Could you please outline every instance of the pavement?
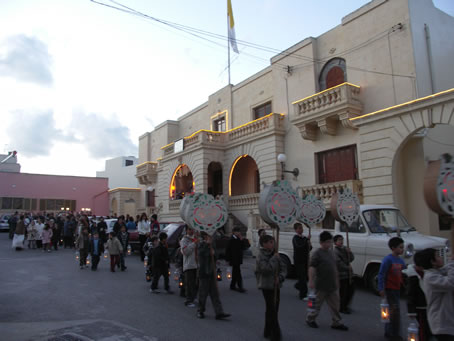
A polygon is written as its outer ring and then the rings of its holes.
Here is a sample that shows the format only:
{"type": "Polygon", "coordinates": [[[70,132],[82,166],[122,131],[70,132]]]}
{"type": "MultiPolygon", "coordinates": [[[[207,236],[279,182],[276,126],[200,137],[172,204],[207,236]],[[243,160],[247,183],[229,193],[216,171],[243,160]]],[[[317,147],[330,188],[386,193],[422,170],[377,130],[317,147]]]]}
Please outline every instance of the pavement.
{"type": "MultiPolygon", "coordinates": [[[[229,290],[229,281],[225,278],[218,283],[224,311],[233,315],[229,320],[215,320],[211,300],[207,302],[206,319],[196,319],[196,309],[183,306],[184,299],[179,296],[177,285],[171,277],[171,285],[175,295],[160,294],[156,295],[149,292],[150,283],[145,282],[145,269],[138,255],[134,254],[126,258],[127,271],[113,273],[109,272],[109,261],[101,260],[98,271],[94,272],[89,269],[79,269],[74,250],[62,249],[50,253],[34,250],[14,251],[6,233],[0,233],[0,340],[11,341],[40,341],[44,340],[59,341],[85,341],[100,340],[104,341],[127,340],[141,341],[156,340],[262,340],[265,306],[262,294],[256,287],[254,272],[255,258],[247,257],[242,267],[244,286],[248,291],[244,294],[229,290]]],[[[298,300],[293,279],[287,279],[281,292],[279,318],[284,340],[360,340],[368,341],[383,340],[383,326],[379,318],[380,298],[361,286],[356,291],[352,306],[353,314],[344,316],[344,323],[351,329],[347,332],[330,329],[331,318],[325,304],[317,320],[320,329],[312,329],[305,324],[306,302],[298,300]]],[[[408,325],[405,302],[401,302],[401,309],[403,333],[408,325]]]]}

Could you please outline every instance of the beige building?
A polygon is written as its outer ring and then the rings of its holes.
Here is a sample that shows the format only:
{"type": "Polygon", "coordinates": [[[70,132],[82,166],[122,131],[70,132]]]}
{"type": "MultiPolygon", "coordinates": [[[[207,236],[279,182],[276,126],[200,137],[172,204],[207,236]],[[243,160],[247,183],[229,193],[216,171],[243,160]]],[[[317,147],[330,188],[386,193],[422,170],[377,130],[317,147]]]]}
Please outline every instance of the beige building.
{"type": "MultiPolygon", "coordinates": [[[[261,187],[281,177],[281,166],[277,160],[278,153],[286,153],[286,170],[300,169],[298,177],[285,172],[285,178],[291,180],[301,194],[316,193],[328,205],[332,194],[341,187],[350,187],[358,193],[364,204],[392,204],[400,208],[416,228],[424,233],[448,237],[445,227],[423,202],[422,184],[425,165],[444,152],[454,153],[454,40],[454,18],[434,7],[431,0],[374,0],[343,18],[340,24],[317,38],[309,37],[272,58],[270,66],[236,85],[229,85],[208,97],[208,101],[174,121],[167,121],[139,137],[139,163],[136,174],[140,187],[138,212],[158,213],[161,221],[179,221],[179,205],[184,194],[194,191],[222,195],[229,209],[230,224],[241,224],[250,232],[263,225],[258,212],[258,198],[261,187]]],[[[323,225],[328,227],[334,224],[329,214],[323,225]]]]}

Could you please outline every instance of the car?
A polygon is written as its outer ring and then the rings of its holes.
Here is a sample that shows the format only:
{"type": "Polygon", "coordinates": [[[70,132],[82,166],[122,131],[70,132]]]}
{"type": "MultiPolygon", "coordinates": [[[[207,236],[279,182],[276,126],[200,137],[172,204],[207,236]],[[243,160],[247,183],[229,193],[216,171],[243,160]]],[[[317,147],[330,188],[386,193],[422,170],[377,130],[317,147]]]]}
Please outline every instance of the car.
{"type": "Polygon", "coordinates": [[[10,219],[11,215],[4,215],[0,217],[0,231],[4,231],[5,232],[9,231],[9,225],[8,220],[10,219]]]}

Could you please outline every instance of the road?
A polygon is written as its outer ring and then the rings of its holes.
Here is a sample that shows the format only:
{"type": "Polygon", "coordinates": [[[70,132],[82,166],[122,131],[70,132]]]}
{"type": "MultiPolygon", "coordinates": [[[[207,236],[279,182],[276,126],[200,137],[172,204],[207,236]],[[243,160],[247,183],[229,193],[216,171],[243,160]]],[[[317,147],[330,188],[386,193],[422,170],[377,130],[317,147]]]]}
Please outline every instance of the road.
{"type": "MultiPolygon", "coordinates": [[[[19,252],[11,249],[7,233],[0,233],[0,340],[12,341],[17,340],[70,340],[217,340],[265,340],[262,336],[264,319],[264,300],[260,291],[256,289],[254,272],[255,262],[254,258],[247,258],[243,267],[243,276],[247,293],[243,294],[229,290],[228,279],[218,282],[225,311],[232,314],[230,321],[215,321],[210,299],[207,304],[206,318],[202,320],[196,318],[196,309],[185,307],[180,295],[151,294],[144,276],[144,268],[137,254],[126,258],[127,271],[110,273],[108,261],[102,260],[97,273],[88,269],[80,270],[74,256],[74,250],[65,249],[50,253],[26,249],[19,252]]],[[[383,340],[383,326],[379,320],[379,298],[361,287],[357,290],[352,307],[353,315],[344,315],[344,322],[351,329],[347,332],[331,330],[329,313],[325,305],[318,319],[320,329],[311,329],[305,323],[306,303],[298,300],[293,279],[285,281],[282,291],[279,317],[284,340],[361,340],[368,341],[383,340]]],[[[403,331],[407,325],[405,305],[402,301],[403,331]]],[[[172,279],[171,285],[176,292],[176,284],[172,279]]]]}

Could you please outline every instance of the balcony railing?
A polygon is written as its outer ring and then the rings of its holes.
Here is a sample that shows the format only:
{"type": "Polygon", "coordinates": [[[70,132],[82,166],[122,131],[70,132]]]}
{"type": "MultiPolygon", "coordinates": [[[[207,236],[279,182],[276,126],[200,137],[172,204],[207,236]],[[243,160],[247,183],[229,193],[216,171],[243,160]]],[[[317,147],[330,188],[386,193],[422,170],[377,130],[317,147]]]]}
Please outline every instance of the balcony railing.
{"type": "Polygon", "coordinates": [[[140,184],[144,185],[148,185],[156,182],[157,180],[157,171],[158,163],[156,162],[152,162],[148,161],[150,162],[145,162],[141,164],[136,167],[136,176],[140,184]]]}
{"type": "Polygon", "coordinates": [[[253,194],[249,194],[234,196],[229,197],[229,208],[234,209],[242,208],[246,209],[254,208],[258,208],[259,196],[261,195],[258,193],[251,193],[253,194]]]}
{"type": "Polygon", "coordinates": [[[318,128],[323,134],[336,135],[338,120],[345,127],[354,128],[349,119],[362,114],[363,106],[359,98],[360,90],[359,86],[348,83],[344,83],[339,85],[294,102],[295,116],[292,121],[300,130],[304,139],[315,140],[317,139],[318,128]]]}
{"type": "Polygon", "coordinates": [[[169,203],[169,211],[178,211],[180,208],[180,204],[181,206],[182,199],[178,199],[176,200],[170,200],[169,203]]]}
{"type": "Polygon", "coordinates": [[[348,188],[358,195],[361,204],[363,200],[362,180],[347,180],[338,182],[321,184],[310,186],[302,187],[299,194],[303,197],[307,195],[311,194],[321,199],[324,203],[327,208],[331,207],[330,206],[331,199],[334,193],[340,192],[343,188],[348,188]]]}

